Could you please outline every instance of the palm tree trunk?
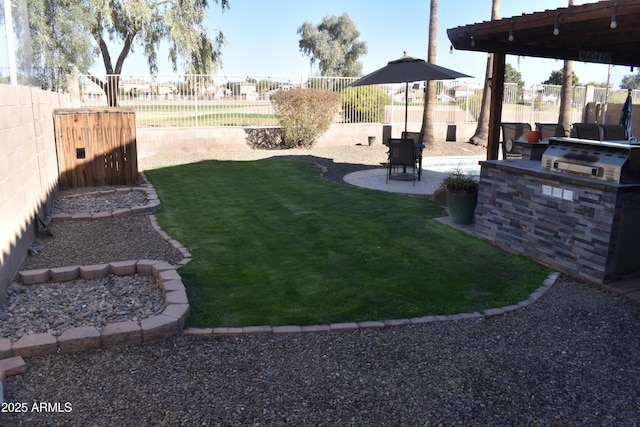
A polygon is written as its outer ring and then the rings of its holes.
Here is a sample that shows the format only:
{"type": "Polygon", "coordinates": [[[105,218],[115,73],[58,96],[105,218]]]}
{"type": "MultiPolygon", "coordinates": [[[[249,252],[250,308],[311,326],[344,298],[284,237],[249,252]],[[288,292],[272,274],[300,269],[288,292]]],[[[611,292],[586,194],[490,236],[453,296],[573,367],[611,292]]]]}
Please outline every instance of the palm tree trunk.
{"type": "MultiPolygon", "coordinates": [[[[564,126],[565,132],[565,136],[569,135],[570,128],[572,121],[571,117],[572,107],[573,81],[573,61],[565,59],[563,69],[563,77],[560,98],[560,105],[558,122],[564,126]]],[[[575,0],[569,0],[568,6],[570,7],[575,5],[575,0]]]]}
{"type": "MultiPolygon", "coordinates": [[[[436,100],[436,81],[427,81],[425,84],[425,95],[423,117],[421,130],[422,136],[422,143],[426,145],[433,142],[435,138],[433,128],[433,124],[434,108],[436,100]]],[[[437,22],[438,0],[431,0],[430,7],[429,34],[429,38],[427,58],[427,62],[432,63],[436,63],[437,37],[437,22]]]]}
{"type": "MultiPolygon", "coordinates": [[[[478,117],[477,127],[474,135],[470,138],[469,143],[486,147],[488,139],[489,113],[490,108],[492,69],[493,58],[491,53],[488,57],[483,92],[481,107],[478,117]]],[[[492,0],[492,7],[491,20],[495,20],[499,19],[499,12],[500,0],[492,0]]]]}

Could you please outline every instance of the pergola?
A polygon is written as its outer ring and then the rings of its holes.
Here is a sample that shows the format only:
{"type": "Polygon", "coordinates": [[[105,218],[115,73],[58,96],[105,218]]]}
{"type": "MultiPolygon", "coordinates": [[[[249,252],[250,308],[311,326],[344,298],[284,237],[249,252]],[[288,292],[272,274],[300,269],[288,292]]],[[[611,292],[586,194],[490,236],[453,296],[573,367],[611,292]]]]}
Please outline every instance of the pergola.
{"type": "Polygon", "coordinates": [[[448,29],[447,34],[455,49],[493,53],[491,89],[491,101],[487,156],[489,160],[498,158],[499,137],[504,83],[505,59],[507,54],[629,66],[631,68],[640,66],[640,0],[613,1],[609,0],[505,18],[499,20],[489,21],[448,29]]]}

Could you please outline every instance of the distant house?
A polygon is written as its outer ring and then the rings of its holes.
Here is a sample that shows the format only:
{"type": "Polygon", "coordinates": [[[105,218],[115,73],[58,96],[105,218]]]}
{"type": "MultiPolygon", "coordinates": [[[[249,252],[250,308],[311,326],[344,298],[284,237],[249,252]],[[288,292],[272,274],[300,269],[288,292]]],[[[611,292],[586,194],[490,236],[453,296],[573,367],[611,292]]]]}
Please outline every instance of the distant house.
{"type": "Polygon", "coordinates": [[[150,86],[149,82],[138,78],[135,78],[127,80],[122,80],[119,86],[123,89],[125,93],[129,93],[133,91],[136,91],[141,94],[146,94],[151,92],[150,86]]]}
{"type": "Polygon", "coordinates": [[[106,100],[106,95],[102,88],[101,88],[90,80],[86,79],[81,83],[81,94],[84,101],[106,100]]]}
{"type": "MultiPolygon", "coordinates": [[[[406,98],[408,103],[414,103],[423,102],[424,98],[424,89],[419,86],[421,85],[416,84],[409,88],[406,98]]],[[[405,87],[402,87],[393,97],[394,102],[399,103],[405,103],[405,87]]]]}
{"type": "Polygon", "coordinates": [[[277,82],[271,85],[273,86],[269,89],[269,92],[274,92],[279,90],[288,91],[289,91],[295,88],[295,86],[290,83],[277,82]]]}
{"type": "Polygon", "coordinates": [[[174,83],[169,82],[165,82],[157,85],[156,90],[157,88],[157,95],[160,96],[164,97],[167,99],[173,99],[173,95],[178,92],[177,91],[177,85],[174,83]]]}
{"type": "Polygon", "coordinates": [[[455,98],[445,93],[441,93],[436,96],[436,101],[442,103],[453,103],[455,102],[455,98]]]}
{"type": "Polygon", "coordinates": [[[466,99],[469,96],[473,95],[476,92],[472,89],[465,85],[461,85],[454,87],[452,90],[453,94],[453,98],[457,101],[461,101],[466,99]]]}
{"type": "Polygon", "coordinates": [[[258,95],[256,89],[256,84],[249,82],[240,82],[242,83],[237,83],[232,86],[232,93],[234,98],[244,100],[258,100],[258,95]]]}

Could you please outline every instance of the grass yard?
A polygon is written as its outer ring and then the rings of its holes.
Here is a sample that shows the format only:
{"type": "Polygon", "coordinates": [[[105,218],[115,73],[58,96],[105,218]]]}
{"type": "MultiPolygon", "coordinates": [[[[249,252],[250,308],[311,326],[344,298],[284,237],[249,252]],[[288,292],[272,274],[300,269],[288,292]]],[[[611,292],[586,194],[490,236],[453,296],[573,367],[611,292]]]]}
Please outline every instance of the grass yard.
{"type": "Polygon", "coordinates": [[[272,114],[231,114],[220,113],[216,114],[207,114],[184,116],[155,117],[153,116],[146,117],[140,114],[139,125],[144,126],[150,125],[164,127],[173,127],[180,126],[184,127],[201,126],[274,126],[278,124],[277,118],[272,114]]]}
{"type": "Polygon", "coordinates": [[[318,167],[308,162],[291,160],[262,160],[249,162],[204,162],[146,171],[146,175],[156,188],[163,205],[157,215],[161,227],[193,252],[193,261],[181,269],[191,306],[189,325],[199,327],[297,324],[302,325],[350,321],[380,320],[475,311],[511,304],[524,299],[543,282],[551,271],[520,256],[505,253],[485,241],[468,236],[432,220],[445,214],[443,209],[425,198],[355,188],[322,180],[318,167]]]}

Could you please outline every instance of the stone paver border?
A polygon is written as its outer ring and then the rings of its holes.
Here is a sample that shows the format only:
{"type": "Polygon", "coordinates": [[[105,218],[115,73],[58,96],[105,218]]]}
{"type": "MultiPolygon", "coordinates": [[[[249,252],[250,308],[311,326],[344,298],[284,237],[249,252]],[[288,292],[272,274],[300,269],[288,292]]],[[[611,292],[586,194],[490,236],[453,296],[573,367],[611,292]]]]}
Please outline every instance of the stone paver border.
{"type": "Polygon", "coordinates": [[[309,333],[351,331],[362,329],[378,329],[397,326],[413,325],[437,322],[487,318],[498,316],[529,306],[545,294],[556,282],[560,274],[556,272],[549,275],[540,287],[530,295],[528,299],[512,305],[496,308],[488,309],[481,312],[455,314],[451,315],[434,315],[402,319],[395,319],[383,321],[371,321],[338,323],[319,325],[299,326],[295,325],[281,326],[270,326],[266,325],[260,326],[234,327],[194,328],[188,328],[184,330],[184,334],[199,336],[234,336],[254,334],[270,334],[279,335],[297,333],[309,333]]]}

